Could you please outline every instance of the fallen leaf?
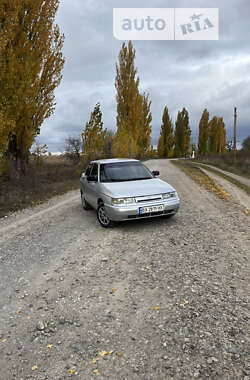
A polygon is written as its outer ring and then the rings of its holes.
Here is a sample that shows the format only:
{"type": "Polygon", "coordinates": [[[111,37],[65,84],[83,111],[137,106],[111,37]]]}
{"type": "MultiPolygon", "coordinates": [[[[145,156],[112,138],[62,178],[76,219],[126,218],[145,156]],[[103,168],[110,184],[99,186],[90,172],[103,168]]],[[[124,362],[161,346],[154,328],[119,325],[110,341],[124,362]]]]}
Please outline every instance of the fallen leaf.
{"type": "Polygon", "coordinates": [[[154,307],[154,310],[157,311],[159,310],[159,307],[155,306],[157,307],[154,307]]]}
{"type": "Polygon", "coordinates": [[[119,289],[115,288],[111,288],[111,292],[113,293],[117,291],[119,289]]]}
{"type": "Polygon", "coordinates": [[[34,371],[38,369],[38,367],[39,366],[35,365],[31,368],[32,370],[33,371],[34,371]]]}
{"type": "Polygon", "coordinates": [[[188,300],[184,300],[184,303],[180,304],[181,307],[183,307],[188,304],[189,304],[189,301],[188,300]]]}
{"type": "Polygon", "coordinates": [[[21,310],[17,310],[16,313],[17,315],[21,313],[21,310]]]}
{"type": "Polygon", "coordinates": [[[2,343],[5,343],[7,340],[8,339],[2,339],[2,343]]]}
{"type": "Polygon", "coordinates": [[[124,356],[123,355],[123,353],[121,352],[117,352],[117,356],[120,357],[124,356]]]}
{"type": "Polygon", "coordinates": [[[100,359],[96,358],[93,358],[92,361],[93,364],[97,364],[95,363],[100,359]]]}
{"type": "Polygon", "coordinates": [[[94,375],[95,374],[99,374],[99,370],[98,369],[94,369],[96,370],[93,370],[94,375]]]}
{"type": "Polygon", "coordinates": [[[48,344],[47,347],[48,348],[50,349],[54,346],[52,344],[48,344]]]}
{"type": "Polygon", "coordinates": [[[249,212],[246,208],[244,212],[247,216],[249,213],[249,212]]]}
{"type": "Polygon", "coordinates": [[[109,354],[112,355],[113,354],[113,350],[109,351],[109,354]]]}
{"type": "Polygon", "coordinates": [[[108,352],[104,350],[103,350],[99,353],[101,357],[103,357],[108,354],[108,352]]]}
{"type": "Polygon", "coordinates": [[[70,369],[69,371],[71,374],[75,374],[75,370],[74,369],[70,369]]]}

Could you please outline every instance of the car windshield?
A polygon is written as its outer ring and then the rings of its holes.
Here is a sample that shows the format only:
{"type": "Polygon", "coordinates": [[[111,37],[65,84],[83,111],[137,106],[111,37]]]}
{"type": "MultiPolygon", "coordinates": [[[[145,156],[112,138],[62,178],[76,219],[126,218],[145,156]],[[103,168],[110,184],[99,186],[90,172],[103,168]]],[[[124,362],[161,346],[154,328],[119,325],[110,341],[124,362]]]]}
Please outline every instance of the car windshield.
{"type": "Polygon", "coordinates": [[[152,179],[153,177],[150,171],[143,165],[139,162],[121,162],[115,163],[101,164],[100,169],[100,182],[115,182],[132,181],[141,180],[152,179]]]}

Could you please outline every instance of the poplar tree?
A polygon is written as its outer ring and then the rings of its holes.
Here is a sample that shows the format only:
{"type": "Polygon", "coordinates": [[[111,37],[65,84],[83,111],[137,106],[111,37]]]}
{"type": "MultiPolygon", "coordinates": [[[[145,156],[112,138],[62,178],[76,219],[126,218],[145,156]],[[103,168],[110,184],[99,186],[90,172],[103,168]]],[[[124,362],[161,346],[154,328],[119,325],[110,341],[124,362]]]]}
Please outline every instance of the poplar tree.
{"type": "Polygon", "coordinates": [[[209,123],[209,145],[208,143],[209,149],[209,153],[216,154],[220,154],[225,152],[226,150],[226,134],[225,125],[223,119],[224,118],[219,118],[215,116],[212,119],[209,123]]]}
{"type": "Polygon", "coordinates": [[[209,143],[208,145],[209,149],[209,153],[217,153],[217,136],[218,118],[215,116],[214,116],[209,123],[209,143]]]}
{"type": "Polygon", "coordinates": [[[152,114],[150,109],[151,107],[151,102],[149,99],[149,94],[145,93],[141,95],[141,102],[140,106],[141,110],[140,123],[140,128],[137,140],[137,154],[139,158],[143,158],[148,156],[151,150],[151,130],[152,114]]]}
{"type": "Polygon", "coordinates": [[[12,162],[25,173],[26,164],[31,146],[35,138],[40,132],[40,128],[44,120],[53,114],[55,103],[54,91],[61,81],[64,62],[62,54],[62,49],[64,38],[54,21],[59,4],[59,0],[27,0],[23,1],[17,0],[0,0],[1,33],[0,42],[0,111],[5,121],[3,126],[1,122],[1,130],[11,123],[11,129],[7,135],[1,131],[0,135],[3,140],[0,145],[3,154],[12,162]]]}
{"type": "Polygon", "coordinates": [[[217,137],[218,135],[217,153],[221,154],[226,152],[226,133],[225,124],[222,117],[221,117],[219,118],[218,119],[218,132],[217,137]]]}
{"type": "Polygon", "coordinates": [[[190,144],[190,140],[191,130],[189,124],[189,117],[188,112],[184,107],[183,110],[178,112],[176,123],[175,134],[175,145],[174,152],[177,157],[184,157],[187,155],[189,148],[190,144]]]}
{"type": "Polygon", "coordinates": [[[198,153],[201,155],[206,155],[208,152],[208,148],[209,128],[209,112],[205,109],[200,120],[199,126],[199,130],[198,149],[198,153]]]}
{"type": "Polygon", "coordinates": [[[117,131],[113,147],[113,155],[121,157],[143,157],[150,148],[150,140],[152,116],[150,111],[151,103],[147,94],[140,94],[139,87],[139,78],[137,74],[137,70],[134,63],[136,53],[131,41],[127,45],[123,43],[121,50],[119,54],[118,63],[116,66],[116,76],[115,85],[117,93],[116,97],[117,105],[117,131]]]}
{"type": "Polygon", "coordinates": [[[102,114],[99,103],[98,102],[91,113],[89,122],[87,122],[84,130],[82,135],[83,145],[83,153],[86,160],[90,161],[99,158],[101,158],[104,153],[105,139],[106,131],[103,127],[102,114]]]}
{"type": "Polygon", "coordinates": [[[163,112],[161,130],[157,148],[159,157],[166,158],[171,157],[173,154],[174,140],[174,134],[172,122],[169,115],[168,109],[169,108],[165,107],[163,112]]]}

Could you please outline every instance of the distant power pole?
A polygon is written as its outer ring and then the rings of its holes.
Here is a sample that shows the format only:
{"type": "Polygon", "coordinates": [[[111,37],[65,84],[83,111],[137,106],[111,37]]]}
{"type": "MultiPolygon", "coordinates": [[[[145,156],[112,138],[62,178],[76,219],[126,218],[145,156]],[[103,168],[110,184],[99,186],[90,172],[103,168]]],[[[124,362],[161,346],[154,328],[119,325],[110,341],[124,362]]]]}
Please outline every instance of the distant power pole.
{"type": "Polygon", "coordinates": [[[236,150],[236,135],[237,119],[237,107],[235,107],[234,110],[234,142],[233,146],[235,152],[236,150]]]}

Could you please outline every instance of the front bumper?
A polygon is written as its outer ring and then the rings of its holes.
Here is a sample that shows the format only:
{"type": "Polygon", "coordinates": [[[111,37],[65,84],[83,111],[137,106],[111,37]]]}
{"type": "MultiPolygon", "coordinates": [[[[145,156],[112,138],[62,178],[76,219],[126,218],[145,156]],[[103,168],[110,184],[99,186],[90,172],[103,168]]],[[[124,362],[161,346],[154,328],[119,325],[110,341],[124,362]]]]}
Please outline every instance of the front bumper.
{"type": "Polygon", "coordinates": [[[151,202],[121,206],[113,206],[105,203],[105,209],[108,216],[112,221],[122,221],[135,219],[150,218],[164,215],[168,215],[175,214],[178,210],[180,205],[180,201],[178,197],[166,200],[162,200],[157,202],[151,202]],[[139,207],[157,206],[158,205],[164,205],[163,211],[158,212],[154,212],[146,214],[139,214],[139,207]]]}

